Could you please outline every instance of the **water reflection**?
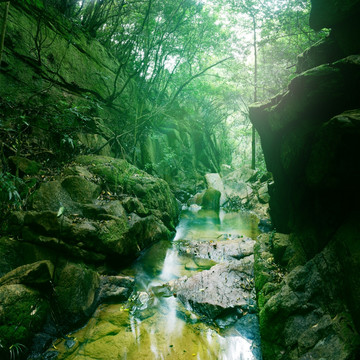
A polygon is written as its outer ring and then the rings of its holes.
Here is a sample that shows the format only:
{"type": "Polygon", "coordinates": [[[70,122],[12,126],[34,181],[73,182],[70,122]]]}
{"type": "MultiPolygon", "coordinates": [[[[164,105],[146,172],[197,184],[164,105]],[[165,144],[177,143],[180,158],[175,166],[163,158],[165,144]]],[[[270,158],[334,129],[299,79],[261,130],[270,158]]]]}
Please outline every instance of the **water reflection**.
{"type": "Polygon", "coordinates": [[[215,263],[209,260],[200,266],[198,260],[187,254],[180,254],[176,249],[176,242],[182,240],[200,241],[210,239],[216,240],[224,235],[235,234],[252,237],[258,234],[256,219],[245,213],[216,213],[195,209],[195,211],[187,210],[183,212],[174,241],[160,241],[141,256],[127,272],[135,276],[137,294],[126,307],[119,305],[102,305],[86,326],[72,335],[77,338],[77,345],[71,349],[66,348],[64,341],[57,345],[59,353],[58,359],[76,360],[149,359],[162,359],[235,360],[257,360],[261,358],[257,343],[254,339],[257,323],[249,330],[238,321],[223,329],[204,323],[201,318],[184,307],[177,298],[166,292],[163,283],[185,275],[190,276],[196,272],[210,267],[215,263]]]}

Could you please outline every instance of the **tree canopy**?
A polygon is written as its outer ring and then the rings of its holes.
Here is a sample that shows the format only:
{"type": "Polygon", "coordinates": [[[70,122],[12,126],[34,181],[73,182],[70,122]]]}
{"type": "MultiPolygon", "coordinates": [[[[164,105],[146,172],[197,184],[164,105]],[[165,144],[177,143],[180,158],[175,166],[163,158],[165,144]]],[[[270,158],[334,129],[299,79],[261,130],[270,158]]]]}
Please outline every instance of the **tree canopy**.
{"type": "MultiPolygon", "coordinates": [[[[250,163],[250,135],[251,131],[247,114],[247,106],[254,101],[260,101],[273,96],[283,89],[291,78],[295,76],[296,56],[327,34],[323,32],[316,33],[309,28],[308,21],[310,5],[308,0],[134,0],[25,0],[39,8],[40,12],[55,8],[60,15],[65,17],[75,26],[82,29],[89,36],[98,40],[116,60],[118,65],[115,71],[115,78],[106,98],[101,99],[106,105],[118,108],[125,114],[119,129],[126,129],[128,151],[134,151],[136,143],[144,134],[173,116],[180,108],[187,113],[188,126],[195,123],[225,143],[229,153],[235,148],[240,149],[241,156],[239,161],[250,163]]],[[[41,42],[37,41],[37,61],[41,66],[41,42]]],[[[119,130],[114,135],[114,139],[119,136],[119,130]]],[[[38,33],[42,32],[39,25],[38,33]]]]}

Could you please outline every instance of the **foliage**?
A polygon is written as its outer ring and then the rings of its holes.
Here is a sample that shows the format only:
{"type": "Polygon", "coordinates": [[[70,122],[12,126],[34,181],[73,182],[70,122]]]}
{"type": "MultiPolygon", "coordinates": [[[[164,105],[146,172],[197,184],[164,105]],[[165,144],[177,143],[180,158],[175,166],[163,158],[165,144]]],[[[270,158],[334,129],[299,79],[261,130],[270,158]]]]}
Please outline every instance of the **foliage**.
{"type": "Polygon", "coordinates": [[[15,360],[20,357],[21,353],[22,353],[27,350],[27,347],[24,345],[20,343],[14,343],[16,344],[12,344],[9,348],[10,358],[10,360],[15,360]]]}
{"type": "MultiPolygon", "coordinates": [[[[247,107],[254,100],[264,100],[278,93],[295,74],[296,56],[327,33],[313,33],[308,25],[309,0],[265,0],[260,3],[253,0],[206,0],[127,0],[26,0],[48,10],[53,6],[71,21],[71,26],[77,26],[102,43],[118,62],[112,86],[108,86],[108,94],[101,105],[114,108],[121,113],[121,120],[110,125],[113,136],[104,135],[114,152],[136,162],[138,145],[155,129],[176,118],[186,122],[191,126],[201,126],[208,136],[216,138],[222,150],[218,155],[220,161],[230,161],[231,153],[236,149],[240,149],[240,163],[248,162],[250,138],[247,107]],[[254,51],[258,53],[254,67],[254,51]]],[[[79,151],[74,133],[91,127],[91,112],[98,113],[97,109],[82,109],[75,105],[54,104],[52,108],[52,114],[42,110],[43,117],[49,121],[48,130],[56,134],[59,149],[79,151]]],[[[43,48],[52,46],[52,38],[47,37],[44,24],[40,24],[34,40],[35,56],[40,66],[44,66],[41,61],[43,48]]],[[[261,151],[258,166],[263,166],[261,151]]]]}
{"type": "Polygon", "coordinates": [[[7,208],[12,208],[17,209],[21,207],[22,203],[17,184],[22,181],[17,178],[9,172],[4,173],[0,173],[0,193],[1,209],[2,211],[7,208]]]}

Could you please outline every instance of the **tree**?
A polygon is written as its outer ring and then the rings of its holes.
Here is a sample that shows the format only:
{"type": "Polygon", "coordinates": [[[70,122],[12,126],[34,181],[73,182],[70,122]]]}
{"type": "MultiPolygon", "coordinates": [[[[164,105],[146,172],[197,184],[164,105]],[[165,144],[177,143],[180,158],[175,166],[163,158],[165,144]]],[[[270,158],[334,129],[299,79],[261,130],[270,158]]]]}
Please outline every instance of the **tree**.
{"type": "MultiPolygon", "coordinates": [[[[2,56],[4,47],[4,43],[6,30],[7,21],[10,3],[10,1],[7,1],[5,4],[4,12],[3,21],[1,29],[0,38],[0,67],[1,69],[2,60],[2,56]]],[[[0,2],[5,2],[3,1],[2,1],[0,2]]]]}

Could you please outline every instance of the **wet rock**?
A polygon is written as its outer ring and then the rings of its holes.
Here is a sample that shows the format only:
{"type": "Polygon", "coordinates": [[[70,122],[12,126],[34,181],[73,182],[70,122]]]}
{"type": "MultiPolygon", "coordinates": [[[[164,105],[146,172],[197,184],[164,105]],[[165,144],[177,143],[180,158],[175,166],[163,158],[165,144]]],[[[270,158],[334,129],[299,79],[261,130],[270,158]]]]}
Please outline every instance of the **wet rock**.
{"type": "Polygon", "coordinates": [[[219,264],[208,270],[203,271],[189,278],[185,277],[173,281],[169,283],[170,288],[183,303],[191,307],[194,311],[206,316],[211,319],[214,319],[227,311],[237,309],[246,312],[254,308],[254,294],[251,269],[232,264],[219,264]]]}
{"type": "Polygon", "coordinates": [[[219,211],[220,205],[220,201],[221,195],[220,191],[216,190],[212,188],[208,188],[207,191],[206,189],[202,198],[202,202],[201,204],[203,209],[206,210],[210,210],[219,211]]]}
{"type": "Polygon", "coordinates": [[[98,297],[98,303],[116,303],[126,301],[132,293],[134,286],[134,279],[130,277],[126,276],[101,276],[100,285],[100,291],[98,297]]]}
{"type": "Polygon", "coordinates": [[[49,261],[40,261],[38,262],[21,266],[11,271],[2,277],[0,279],[0,286],[4,285],[17,284],[23,284],[33,286],[38,286],[42,284],[48,284],[52,280],[54,271],[54,265],[49,261]]]}
{"type": "Polygon", "coordinates": [[[189,206],[192,205],[197,204],[195,205],[201,206],[203,197],[205,192],[206,191],[202,191],[202,192],[197,193],[192,197],[189,199],[187,203],[189,206]]]}
{"type": "Polygon", "coordinates": [[[197,242],[186,241],[182,241],[177,244],[178,250],[184,253],[191,254],[195,256],[200,258],[212,260],[218,262],[233,262],[249,256],[253,254],[253,250],[255,241],[250,238],[239,237],[238,239],[230,240],[212,241],[214,240],[197,242]]]}
{"type": "Polygon", "coordinates": [[[129,224],[130,229],[129,232],[129,237],[136,241],[137,250],[142,249],[160,240],[170,239],[171,235],[170,231],[166,227],[162,222],[152,215],[148,216],[144,218],[141,218],[135,214],[131,214],[129,224]]]}
{"type": "Polygon", "coordinates": [[[217,173],[209,173],[204,175],[207,183],[208,188],[212,188],[219,191],[221,193],[220,202],[220,206],[221,206],[226,202],[226,198],[224,186],[223,182],[219,174],[217,173]]]}
{"type": "Polygon", "coordinates": [[[140,291],[142,292],[138,292],[132,300],[133,307],[132,308],[132,314],[137,318],[141,320],[144,320],[149,318],[155,315],[156,311],[156,308],[152,305],[154,305],[154,297],[147,293],[148,292],[140,291]]]}

